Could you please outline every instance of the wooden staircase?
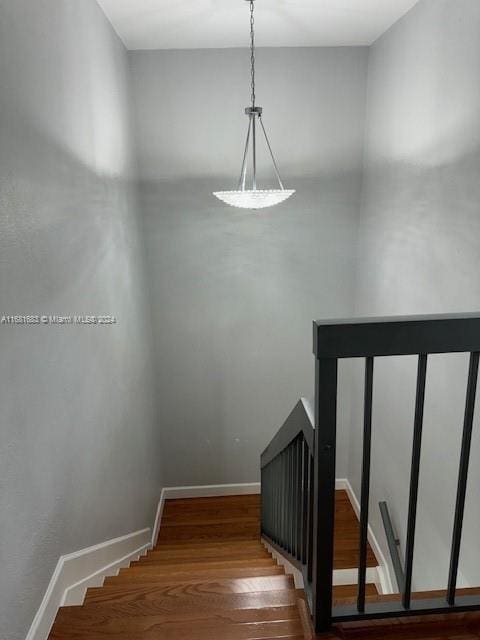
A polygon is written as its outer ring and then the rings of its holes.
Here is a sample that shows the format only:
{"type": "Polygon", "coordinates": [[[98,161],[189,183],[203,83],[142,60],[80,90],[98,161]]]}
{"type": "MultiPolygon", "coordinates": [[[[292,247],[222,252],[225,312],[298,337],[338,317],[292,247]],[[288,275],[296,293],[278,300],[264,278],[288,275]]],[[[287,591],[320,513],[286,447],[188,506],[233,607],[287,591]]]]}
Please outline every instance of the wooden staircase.
{"type": "Polygon", "coordinates": [[[89,589],[83,606],[61,608],[50,635],[50,640],[104,640],[108,638],[148,640],[245,640],[267,638],[304,639],[305,633],[298,603],[305,595],[296,589],[293,580],[266,550],[260,541],[260,498],[255,495],[166,501],[157,547],[117,575],[106,579],[103,587],[89,589]]]}
{"type": "MultiPolygon", "coordinates": [[[[260,541],[260,496],[231,496],[233,497],[167,500],[157,546],[117,576],[106,578],[103,587],[88,589],[83,606],[62,607],[59,611],[48,640],[259,640],[263,639],[310,640],[314,638],[303,591],[295,588],[294,580],[272,557],[260,541]]],[[[324,635],[325,639],[341,637],[362,640],[416,639],[433,640],[480,640],[480,617],[470,614],[436,619],[383,621],[344,624],[324,635]]],[[[351,566],[356,560],[352,543],[356,526],[343,496],[339,495],[336,520],[336,566],[351,566]]],[[[356,585],[334,587],[334,598],[337,603],[349,602],[356,597],[356,585]]],[[[368,600],[381,599],[373,585],[367,585],[368,600]]],[[[372,553],[369,564],[376,562],[372,553]]]]}

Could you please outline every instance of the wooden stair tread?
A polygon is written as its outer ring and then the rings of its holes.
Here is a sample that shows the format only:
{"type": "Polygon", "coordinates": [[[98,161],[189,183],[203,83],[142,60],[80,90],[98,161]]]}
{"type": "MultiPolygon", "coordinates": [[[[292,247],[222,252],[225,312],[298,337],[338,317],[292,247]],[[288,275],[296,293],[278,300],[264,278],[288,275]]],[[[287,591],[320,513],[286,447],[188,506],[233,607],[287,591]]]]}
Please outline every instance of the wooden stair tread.
{"type": "Polygon", "coordinates": [[[198,540],[159,541],[153,549],[154,550],[183,550],[197,548],[207,549],[211,547],[220,548],[231,548],[235,547],[239,549],[244,549],[257,548],[263,546],[260,539],[249,539],[234,541],[227,539],[214,539],[210,540],[206,539],[198,540]]]}
{"type": "MultiPolygon", "coordinates": [[[[333,596],[334,604],[340,604],[356,602],[358,590],[358,586],[354,584],[352,585],[337,585],[333,587],[333,596]]],[[[379,595],[375,584],[371,583],[366,583],[366,597],[378,597],[379,595]]]]}
{"type": "Polygon", "coordinates": [[[266,610],[258,609],[254,610],[254,615],[246,615],[246,611],[236,612],[232,617],[229,613],[218,616],[189,618],[165,619],[165,616],[143,616],[105,619],[100,616],[93,617],[85,616],[79,619],[65,616],[55,622],[55,633],[61,633],[70,632],[74,638],[77,633],[84,637],[88,637],[87,633],[94,632],[116,637],[128,633],[134,634],[141,633],[147,633],[146,637],[181,637],[185,637],[194,630],[201,637],[207,637],[206,632],[221,631],[227,637],[251,637],[248,631],[255,630],[268,629],[275,632],[284,631],[297,633],[302,629],[297,607],[278,607],[266,610]]]}
{"type": "Polygon", "coordinates": [[[165,527],[160,526],[159,541],[169,540],[196,540],[207,539],[211,540],[216,538],[233,540],[240,539],[258,539],[260,535],[260,527],[258,519],[256,522],[238,523],[215,523],[202,525],[194,523],[187,525],[169,525],[165,527]]]}
{"type": "Polygon", "coordinates": [[[246,554],[230,555],[220,554],[195,556],[195,555],[175,557],[165,556],[160,557],[152,556],[131,563],[131,568],[155,566],[159,567],[180,566],[188,566],[205,565],[214,563],[225,564],[233,562],[238,566],[263,566],[272,561],[272,556],[267,553],[265,554],[248,555],[246,554]]]}
{"type": "Polygon", "coordinates": [[[167,499],[165,504],[164,513],[167,514],[178,511],[200,511],[205,508],[219,508],[225,510],[237,508],[238,506],[245,507],[253,505],[260,507],[261,503],[261,499],[260,494],[252,494],[248,495],[243,495],[225,496],[167,499]]]}
{"type": "MultiPolygon", "coordinates": [[[[343,591],[336,591],[342,587],[334,587],[334,600],[336,605],[346,605],[355,604],[357,595],[356,586],[352,585],[352,587],[343,591]]],[[[375,590],[373,593],[371,587],[375,585],[367,585],[366,596],[366,602],[371,604],[381,602],[398,602],[402,599],[400,594],[380,594],[375,590]]],[[[446,590],[435,590],[437,591],[412,592],[412,600],[441,598],[446,596],[446,590]]],[[[468,588],[464,589],[457,589],[457,596],[468,595],[480,595],[480,588],[468,588]]]]}
{"type": "MultiPolygon", "coordinates": [[[[480,613],[468,613],[441,615],[436,615],[408,618],[394,618],[387,620],[363,621],[341,624],[332,630],[336,639],[339,635],[347,640],[477,640],[480,636],[480,613]]],[[[325,640],[330,640],[330,633],[325,640]]]]}
{"type": "Polygon", "coordinates": [[[257,553],[260,551],[265,551],[265,547],[261,543],[256,540],[237,540],[233,542],[229,541],[226,543],[220,539],[213,542],[203,540],[199,540],[194,544],[190,541],[184,541],[168,543],[166,542],[161,542],[146,555],[153,553],[155,554],[210,553],[257,553]]]}
{"type": "MultiPolygon", "coordinates": [[[[357,568],[359,555],[358,550],[358,544],[360,532],[359,523],[349,499],[347,492],[344,490],[337,490],[335,497],[335,530],[342,533],[334,537],[334,569],[342,569],[357,568]]],[[[369,544],[367,545],[367,567],[378,567],[378,562],[369,544]]]]}
{"type": "MultiPolygon", "coordinates": [[[[242,520],[258,520],[260,513],[260,507],[255,507],[231,509],[227,511],[219,508],[207,508],[195,513],[195,518],[200,521],[203,519],[207,521],[242,520]]],[[[167,513],[162,516],[162,526],[173,522],[177,524],[189,524],[192,519],[192,512],[183,512],[179,511],[175,513],[167,513]]]]}
{"type": "Polygon", "coordinates": [[[278,566],[276,561],[269,555],[261,558],[240,559],[234,558],[228,560],[222,559],[207,558],[191,559],[181,559],[181,561],[157,562],[153,561],[149,563],[132,563],[131,567],[127,569],[123,569],[120,571],[131,571],[131,575],[141,572],[154,572],[158,573],[163,572],[167,573],[173,570],[182,571],[196,571],[204,569],[241,568],[246,567],[250,567],[254,568],[270,566],[278,566]]]}
{"type": "MultiPolygon", "coordinates": [[[[221,625],[214,621],[212,625],[205,627],[190,622],[170,623],[166,625],[152,623],[150,627],[140,627],[123,630],[121,620],[111,631],[108,626],[94,629],[79,629],[72,627],[65,629],[54,626],[50,635],[50,640],[58,640],[68,638],[79,640],[99,640],[107,637],[131,640],[132,636],[141,633],[141,637],[147,640],[214,640],[251,640],[263,638],[292,637],[303,633],[302,623],[299,618],[292,620],[257,622],[249,622],[227,625],[221,625]]],[[[130,623],[133,618],[129,618],[130,623]]]]}
{"type": "Polygon", "coordinates": [[[194,542],[190,541],[178,542],[180,541],[168,543],[163,542],[154,547],[152,551],[183,551],[214,548],[215,549],[235,549],[237,550],[264,549],[263,544],[258,540],[242,540],[234,542],[218,540],[212,541],[204,540],[206,541],[198,541],[194,542]]]}
{"type": "Polygon", "coordinates": [[[130,628],[129,618],[134,619],[136,625],[141,625],[144,620],[157,624],[164,623],[185,622],[208,625],[215,621],[222,625],[237,623],[290,620],[299,618],[299,613],[296,605],[290,605],[274,607],[250,608],[241,608],[224,610],[220,609],[206,610],[202,607],[189,611],[182,610],[164,613],[160,613],[140,607],[132,607],[126,612],[124,607],[93,605],[78,607],[66,607],[61,609],[56,620],[57,627],[73,627],[84,629],[96,626],[107,625],[112,620],[124,625],[124,628],[130,628]]]}
{"type": "Polygon", "coordinates": [[[214,563],[224,564],[229,562],[242,563],[246,564],[251,563],[252,565],[257,562],[261,564],[272,560],[271,555],[267,552],[263,553],[249,554],[218,554],[212,553],[196,555],[195,554],[187,555],[182,555],[178,557],[167,555],[158,556],[153,554],[141,560],[132,563],[132,567],[155,565],[159,566],[180,565],[192,565],[214,563]]]}
{"type": "Polygon", "coordinates": [[[209,517],[204,513],[195,518],[193,522],[191,518],[184,521],[174,518],[162,519],[161,527],[165,530],[170,528],[181,527],[189,531],[191,527],[209,525],[219,525],[224,526],[231,525],[240,526],[244,528],[250,526],[258,528],[259,520],[259,516],[255,515],[247,517],[237,516],[239,517],[225,516],[209,517]]]}
{"type": "MultiPolygon", "coordinates": [[[[432,590],[434,591],[412,592],[412,599],[426,599],[441,598],[446,596],[446,590],[432,590]]],[[[480,588],[459,588],[456,592],[457,596],[467,596],[480,595],[480,588]]],[[[400,594],[389,594],[387,595],[379,595],[379,599],[382,601],[397,601],[401,599],[400,594]]]]}
{"type": "Polygon", "coordinates": [[[125,573],[120,572],[118,576],[109,577],[105,579],[104,585],[110,585],[124,583],[129,584],[153,582],[160,584],[164,583],[169,584],[184,583],[188,582],[193,584],[205,581],[206,579],[241,578],[285,575],[284,569],[278,565],[276,566],[254,568],[250,567],[240,568],[225,568],[221,569],[205,570],[197,572],[173,572],[166,574],[151,572],[142,572],[133,575],[125,571],[125,573]]]}
{"type": "Polygon", "coordinates": [[[86,602],[127,601],[141,599],[155,599],[162,596],[166,596],[179,599],[186,595],[194,595],[199,598],[209,594],[245,593],[251,592],[288,589],[293,589],[293,578],[284,575],[279,576],[232,579],[219,579],[190,584],[188,582],[171,584],[148,583],[124,585],[107,585],[103,587],[87,589],[86,602]]]}
{"type": "MultiPolygon", "coordinates": [[[[153,549],[115,576],[107,578],[103,587],[88,589],[83,606],[62,608],[59,612],[49,640],[192,640],[311,640],[304,591],[295,589],[293,578],[285,573],[260,541],[260,495],[169,500],[166,501],[157,544],[153,549]]],[[[336,540],[335,551],[336,568],[354,568],[358,550],[358,522],[349,502],[340,491],[336,509],[336,531],[342,531],[342,541],[336,540]]],[[[334,589],[334,599],[356,597],[356,587],[349,585],[334,589]]],[[[369,547],[368,564],[374,567],[377,563],[369,547]]],[[[371,597],[376,593],[369,584],[366,597],[371,597]]]]}
{"type": "Polygon", "coordinates": [[[159,551],[152,551],[137,561],[138,563],[159,562],[172,562],[208,561],[215,560],[219,561],[234,560],[244,560],[267,559],[271,556],[266,549],[260,550],[241,551],[227,550],[223,551],[207,550],[192,551],[184,552],[180,551],[176,552],[172,551],[165,552],[159,551]]]}
{"type": "Polygon", "coordinates": [[[132,635],[141,633],[141,637],[148,640],[253,640],[298,637],[303,631],[300,619],[291,621],[250,623],[232,625],[228,627],[215,625],[209,628],[196,627],[190,624],[179,627],[171,625],[153,625],[149,628],[142,628],[135,630],[127,630],[123,632],[117,629],[109,632],[101,628],[97,631],[90,629],[85,630],[67,629],[58,629],[54,626],[50,635],[50,640],[64,640],[68,638],[72,640],[103,640],[108,637],[124,640],[132,640],[132,635]]]}
{"type": "Polygon", "coordinates": [[[236,594],[206,594],[199,600],[195,595],[187,594],[181,600],[167,596],[148,599],[140,599],[123,602],[87,602],[82,606],[63,607],[61,611],[67,611],[74,616],[81,616],[83,610],[106,617],[122,617],[144,615],[165,615],[169,616],[188,615],[197,615],[201,614],[208,617],[212,615],[223,615],[237,611],[250,611],[283,607],[296,606],[299,597],[304,597],[303,590],[290,589],[286,590],[266,591],[259,592],[236,594]]]}

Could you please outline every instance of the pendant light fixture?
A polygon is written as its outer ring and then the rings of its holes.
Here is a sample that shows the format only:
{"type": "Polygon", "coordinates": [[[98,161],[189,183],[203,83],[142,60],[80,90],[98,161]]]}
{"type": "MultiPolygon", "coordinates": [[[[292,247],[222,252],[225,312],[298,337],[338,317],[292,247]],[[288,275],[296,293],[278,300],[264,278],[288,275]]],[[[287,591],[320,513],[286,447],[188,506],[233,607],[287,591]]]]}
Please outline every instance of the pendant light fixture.
{"type": "Polygon", "coordinates": [[[284,188],[268,137],[262,119],[262,107],[256,106],[255,85],[255,44],[254,21],[254,0],[246,0],[250,5],[250,36],[251,70],[251,106],[246,108],[245,112],[249,119],[247,135],[240,178],[237,190],[216,192],[213,194],[219,199],[232,206],[250,209],[258,209],[272,206],[281,203],[290,197],[295,191],[284,188]],[[258,128],[263,133],[267,147],[271,157],[276,177],[279,185],[279,189],[257,189],[257,162],[256,145],[258,128]],[[252,149],[252,189],[246,189],[247,175],[247,166],[250,144],[252,149]]]}

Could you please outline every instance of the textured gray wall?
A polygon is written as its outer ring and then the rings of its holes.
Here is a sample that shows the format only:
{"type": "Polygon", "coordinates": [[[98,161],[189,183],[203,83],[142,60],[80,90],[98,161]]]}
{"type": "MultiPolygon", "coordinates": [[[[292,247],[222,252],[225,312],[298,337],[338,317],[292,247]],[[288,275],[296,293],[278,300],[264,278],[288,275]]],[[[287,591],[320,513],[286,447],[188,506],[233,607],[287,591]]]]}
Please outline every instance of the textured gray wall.
{"type": "Polygon", "coordinates": [[[142,249],[135,197],[131,184],[132,166],[129,129],[128,69],[125,51],[94,0],[0,0],[0,314],[115,314],[119,324],[110,327],[0,326],[0,421],[0,638],[7,640],[24,639],[60,555],[151,525],[161,484],[158,435],[154,397],[142,249]]]}
{"type": "MultiPolygon", "coordinates": [[[[480,309],[480,177],[480,3],[473,0],[423,0],[370,49],[367,112],[365,177],[357,272],[356,315],[381,315],[471,311],[480,309]]],[[[414,582],[417,588],[443,587],[446,583],[465,394],[467,357],[461,355],[431,358],[427,379],[424,445],[421,472],[414,582]]],[[[383,540],[377,501],[387,499],[404,548],[413,419],[416,366],[415,359],[378,360],[375,380],[372,524],[383,540]]],[[[477,411],[461,569],[465,583],[479,584],[480,575],[478,486],[480,482],[480,427],[477,411]]],[[[358,410],[352,432],[349,474],[358,492],[360,484],[361,392],[358,375],[354,393],[358,410]]]]}
{"type": "MultiPolygon", "coordinates": [[[[367,50],[362,48],[306,49],[260,49],[257,56],[257,102],[265,108],[264,118],[286,185],[299,191],[285,205],[253,214],[218,203],[211,191],[236,187],[247,123],[243,110],[249,100],[249,59],[247,50],[224,50],[133,52],[130,57],[133,76],[141,194],[144,213],[157,359],[157,389],[165,455],[163,463],[167,485],[253,481],[259,478],[259,455],[301,395],[313,394],[312,322],[314,318],[351,315],[357,215],[360,194],[367,50]]],[[[259,157],[259,174],[272,184],[271,170],[264,154],[259,157]]],[[[346,473],[346,446],[340,446],[339,475],[346,473]]]]}

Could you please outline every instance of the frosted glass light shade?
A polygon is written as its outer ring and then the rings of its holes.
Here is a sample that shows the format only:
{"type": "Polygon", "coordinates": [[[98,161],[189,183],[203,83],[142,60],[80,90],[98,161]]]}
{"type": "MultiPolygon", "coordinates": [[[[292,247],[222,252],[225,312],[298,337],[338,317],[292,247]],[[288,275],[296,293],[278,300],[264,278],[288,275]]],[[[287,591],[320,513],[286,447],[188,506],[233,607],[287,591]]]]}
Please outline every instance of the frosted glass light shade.
{"type": "Polygon", "coordinates": [[[295,190],[277,189],[275,190],[242,190],[230,191],[214,192],[214,195],[220,200],[231,206],[249,209],[260,209],[276,205],[286,200],[295,193],[295,190]]]}

